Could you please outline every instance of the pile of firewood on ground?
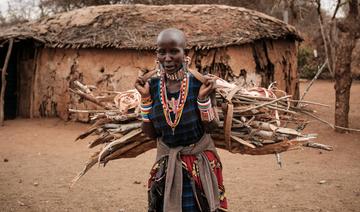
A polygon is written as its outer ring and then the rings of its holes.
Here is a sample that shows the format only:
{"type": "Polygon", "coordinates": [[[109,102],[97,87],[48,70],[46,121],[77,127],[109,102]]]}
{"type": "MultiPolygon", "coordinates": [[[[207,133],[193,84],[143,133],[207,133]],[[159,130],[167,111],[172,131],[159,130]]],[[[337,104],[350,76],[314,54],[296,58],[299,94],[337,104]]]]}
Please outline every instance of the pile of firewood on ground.
{"type": "MultiPolygon", "coordinates": [[[[308,123],[304,115],[316,117],[311,109],[306,105],[323,105],[315,102],[293,100],[283,91],[279,90],[272,84],[268,88],[239,86],[227,82],[219,78],[216,82],[216,113],[218,125],[216,129],[211,131],[211,135],[217,148],[225,149],[233,153],[237,153],[255,155],[276,154],[278,162],[281,166],[279,153],[298,148],[302,145],[328,150],[333,150],[329,146],[312,142],[310,140],[316,138],[316,134],[303,134],[302,131],[308,123]]],[[[87,86],[75,80],[74,87],[69,90],[82,98],[99,106],[100,110],[84,110],[70,109],[70,112],[79,113],[90,113],[93,124],[89,129],[78,136],[75,140],[81,140],[93,134],[94,138],[89,144],[88,148],[102,147],[91,155],[83,170],[73,180],[72,185],[93,166],[98,163],[105,166],[110,160],[135,157],[151,149],[156,148],[156,141],[149,138],[142,132],[141,127],[140,104],[141,96],[135,89],[123,92],[107,91],[99,91],[93,86],[87,86]]]]}

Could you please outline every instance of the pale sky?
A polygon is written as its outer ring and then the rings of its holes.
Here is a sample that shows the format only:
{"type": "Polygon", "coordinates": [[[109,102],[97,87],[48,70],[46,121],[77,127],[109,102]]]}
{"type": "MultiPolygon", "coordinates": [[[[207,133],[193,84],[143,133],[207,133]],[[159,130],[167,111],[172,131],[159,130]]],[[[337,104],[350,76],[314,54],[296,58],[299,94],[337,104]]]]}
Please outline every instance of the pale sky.
{"type": "Polygon", "coordinates": [[[7,0],[0,0],[0,9],[2,13],[6,10],[7,6],[7,0]]]}
{"type": "MultiPolygon", "coordinates": [[[[330,12],[334,10],[336,0],[321,0],[322,6],[324,10],[325,8],[325,10],[330,12]]],[[[7,8],[8,2],[10,0],[0,0],[0,10],[4,16],[5,14],[6,16],[5,12],[7,8]]],[[[34,0],[37,1],[39,0],[34,0]]]]}

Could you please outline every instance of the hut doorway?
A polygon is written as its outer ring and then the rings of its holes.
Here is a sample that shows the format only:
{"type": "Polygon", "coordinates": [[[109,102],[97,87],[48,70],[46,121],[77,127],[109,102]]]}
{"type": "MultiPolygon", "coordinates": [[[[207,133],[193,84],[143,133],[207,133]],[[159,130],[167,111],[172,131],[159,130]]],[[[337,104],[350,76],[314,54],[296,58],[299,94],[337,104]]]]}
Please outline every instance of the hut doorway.
{"type": "MultiPolygon", "coordinates": [[[[34,77],[35,65],[35,52],[34,43],[27,41],[22,42],[14,43],[10,58],[7,69],[6,81],[6,85],[4,99],[4,120],[14,119],[17,117],[29,118],[31,115],[31,108],[32,86],[34,77]]],[[[8,48],[8,44],[4,45],[0,52],[0,67],[3,67],[8,48]]],[[[0,86],[1,88],[1,81],[0,86]]]]}
{"type": "MultiPolygon", "coordinates": [[[[13,119],[16,118],[17,106],[17,83],[16,62],[16,58],[13,56],[16,55],[15,48],[13,48],[11,54],[7,69],[6,79],[6,83],[4,99],[4,118],[5,120],[9,119],[13,119]]],[[[9,48],[9,43],[5,45],[4,45],[1,51],[0,52],[0,67],[4,67],[4,64],[8,48],[9,48]]],[[[0,88],[2,85],[2,81],[0,81],[0,88]]]]}

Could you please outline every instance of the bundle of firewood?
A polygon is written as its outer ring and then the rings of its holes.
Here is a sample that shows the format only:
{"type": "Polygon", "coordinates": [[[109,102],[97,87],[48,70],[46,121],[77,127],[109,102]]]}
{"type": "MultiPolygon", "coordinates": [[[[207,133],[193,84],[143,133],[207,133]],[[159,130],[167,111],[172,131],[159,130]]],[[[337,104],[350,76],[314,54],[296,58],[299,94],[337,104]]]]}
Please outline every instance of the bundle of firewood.
{"type": "MultiPolygon", "coordinates": [[[[211,130],[211,135],[217,148],[225,149],[233,153],[249,154],[253,155],[276,154],[296,148],[301,144],[307,144],[309,140],[315,138],[317,134],[302,134],[301,132],[309,122],[301,116],[312,114],[312,110],[304,106],[311,104],[319,104],[313,102],[292,100],[291,97],[271,84],[269,88],[240,86],[218,79],[216,83],[217,87],[214,102],[217,120],[217,128],[211,130]]],[[[99,91],[93,86],[87,86],[75,80],[74,87],[69,90],[103,109],[96,110],[82,110],[70,109],[71,112],[84,113],[90,113],[93,123],[91,127],[76,138],[76,140],[83,139],[91,135],[96,135],[87,147],[92,148],[101,145],[100,149],[91,156],[85,167],[73,181],[74,183],[97,163],[105,165],[111,160],[135,157],[151,149],[156,148],[156,142],[145,135],[141,130],[140,103],[140,95],[135,89],[123,92],[105,91],[99,91]]]]}

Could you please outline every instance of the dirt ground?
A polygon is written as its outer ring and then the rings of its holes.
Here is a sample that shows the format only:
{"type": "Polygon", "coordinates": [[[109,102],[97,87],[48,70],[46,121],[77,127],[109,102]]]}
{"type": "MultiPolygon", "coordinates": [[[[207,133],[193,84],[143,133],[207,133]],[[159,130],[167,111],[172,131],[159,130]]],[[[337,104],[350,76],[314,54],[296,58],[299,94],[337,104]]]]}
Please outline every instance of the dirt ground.
{"type": "MultiPolygon", "coordinates": [[[[64,122],[58,119],[43,119],[29,120],[19,119],[5,122],[5,127],[0,128],[0,211],[146,211],[147,200],[146,189],[146,182],[149,170],[155,158],[155,150],[150,151],[134,159],[124,159],[109,163],[105,168],[95,167],[70,190],[68,186],[70,181],[82,167],[90,152],[86,147],[87,141],[73,143],[74,138],[89,125],[70,122],[64,122]]],[[[318,142],[333,145],[335,149],[332,153],[308,148],[297,151],[292,151],[282,154],[283,168],[279,168],[273,155],[257,156],[236,155],[223,151],[219,151],[224,167],[224,177],[229,205],[229,211],[360,211],[360,133],[342,134],[335,133],[327,126],[315,121],[308,126],[307,131],[319,133],[318,142]]],[[[328,120],[333,121],[334,101],[334,94],[333,83],[328,81],[318,81],[312,88],[306,99],[331,105],[330,108],[318,108],[319,115],[328,120]]],[[[355,82],[352,87],[350,117],[351,127],[360,129],[360,82],[355,82]]],[[[300,87],[304,88],[307,83],[302,83],[300,87]]]]}

